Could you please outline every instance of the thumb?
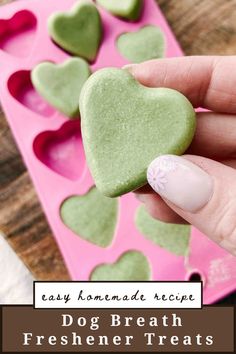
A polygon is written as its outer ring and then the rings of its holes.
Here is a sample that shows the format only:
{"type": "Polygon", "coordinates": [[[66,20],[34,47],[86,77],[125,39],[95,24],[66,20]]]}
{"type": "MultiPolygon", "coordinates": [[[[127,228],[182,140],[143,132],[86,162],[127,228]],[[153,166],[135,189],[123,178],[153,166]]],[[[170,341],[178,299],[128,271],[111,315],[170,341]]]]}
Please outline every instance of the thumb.
{"type": "Polygon", "coordinates": [[[207,235],[221,246],[236,256],[236,171],[232,168],[211,160],[197,156],[187,155],[181,157],[172,155],[164,155],[157,158],[150,164],[147,174],[148,181],[154,191],[160,195],[168,205],[172,209],[183,218],[207,235]]]}

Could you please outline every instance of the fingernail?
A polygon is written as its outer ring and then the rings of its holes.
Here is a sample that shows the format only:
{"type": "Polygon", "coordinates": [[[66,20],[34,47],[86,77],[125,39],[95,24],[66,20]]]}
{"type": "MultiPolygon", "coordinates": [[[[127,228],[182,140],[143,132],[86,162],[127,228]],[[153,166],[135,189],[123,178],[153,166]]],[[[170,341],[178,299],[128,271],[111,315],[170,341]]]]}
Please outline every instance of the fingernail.
{"type": "Polygon", "coordinates": [[[132,74],[133,70],[135,67],[136,66],[138,65],[136,64],[128,64],[122,67],[123,70],[126,70],[132,74]]]}
{"type": "Polygon", "coordinates": [[[186,159],[182,157],[171,155],[164,155],[155,159],[150,165],[147,172],[147,176],[148,182],[155,192],[175,205],[185,211],[192,212],[196,212],[205,206],[211,198],[213,193],[213,182],[211,176],[199,167],[186,159]]]}

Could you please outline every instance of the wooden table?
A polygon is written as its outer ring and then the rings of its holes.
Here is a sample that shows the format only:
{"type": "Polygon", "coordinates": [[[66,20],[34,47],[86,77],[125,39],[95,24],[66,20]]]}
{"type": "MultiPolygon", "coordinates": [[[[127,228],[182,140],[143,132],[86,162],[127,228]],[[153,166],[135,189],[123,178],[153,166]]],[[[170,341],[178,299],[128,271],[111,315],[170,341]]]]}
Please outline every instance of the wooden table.
{"type": "MultiPolygon", "coordinates": [[[[37,279],[44,280],[65,280],[69,278],[61,256],[47,223],[27,171],[16,147],[3,113],[1,111],[0,116],[0,228],[6,235],[8,241],[37,279]]],[[[188,55],[216,55],[231,55],[236,54],[236,0],[157,0],[184,51],[188,55]]],[[[11,0],[0,0],[1,5],[11,0]]]]}

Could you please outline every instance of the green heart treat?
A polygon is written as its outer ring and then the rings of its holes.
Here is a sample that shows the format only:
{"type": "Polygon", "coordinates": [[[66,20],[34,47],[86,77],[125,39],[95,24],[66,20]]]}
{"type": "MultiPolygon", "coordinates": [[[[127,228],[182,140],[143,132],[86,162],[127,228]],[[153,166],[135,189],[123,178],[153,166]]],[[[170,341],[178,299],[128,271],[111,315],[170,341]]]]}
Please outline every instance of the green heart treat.
{"type": "Polygon", "coordinates": [[[80,196],[73,196],[64,201],[61,207],[60,213],[63,222],[76,234],[88,241],[101,247],[106,247],[111,244],[114,235],[117,222],[118,212],[118,200],[104,197],[95,187],[92,187],[87,194],[80,196]]]}
{"type": "Polygon", "coordinates": [[[169,154],[182,155],[190,144],[195,133],[195,112],[189,101],[181,94],[175,90],[164,88],[148,88],[141,85],[125,70],[110,68],[99,70],[89,78],[83,87],[80,98],[80,106],[83,140],[88,164],[98,189],[105,195],[111,197],[116,197],[139,188],[147,183],[146,173],[149,165],[158,155],[169,154]]]}
{"type": "Polygon", "coordinates": [[[144,236],[152,241],[156,244],[165,249],[177,255],[182,256],[187,256],[189,249],[189,244],[191,227],[188,225],[183,225],[169,224],[156,220],[149,215],[144,206],[141,206],[138,210],[136,216],[136,225],[138,229],[144,236]]]}
{"type": "Polygon", "coordinates": [[[141,252],[135,251],[130,251],[125,253],[118,259],[116,263],[112,264],[103,264],[95,268],[92,273],[90,277],[91,281],[144,281],[150,280],[151,276],[151,271],[149,263],[147,259],[141,252]]]}
{"type": "Polygon", "coordinates": [[[55,13],[49,17],[48,24],[49,33],[54,42],[56,43],[65,50],[74,55],[80,56],[91,61],[95,60],[101,40],[102,34],[102,27],[100,15],[95,5],[89,1],[79,1],[69,13],[55,13]]]}
{"type": "Polygon", "coordinates": [[[119,36],[117,40],[117,47],[122,56],[131,62],[135,63],[139,63],[151,59],[160,58],[164,56],[165,48],[165,41],[164,34],[161,29],[155,26],[150,25],[142,28],[136,32],[125,33],[119,36]]]}
{"type": "Polygon", "coordinates": [[[79,100],[81,89],[85,82],[91,74],[90,69],[86,61],[80,58],[72,58],[58,65],[48,62],[41,63],[34,68],[31,74],[31,80],[37,92],[54,107],[67,116],[73,118],[79,116],[79,100]]]}
{"type": "Polygon", "coordinates": [[[97,0],[97,3],[114,15],[117,16],[130,20],[136,20],[140,17],[141,11],[143,4],[143,0],[97,0]]]}

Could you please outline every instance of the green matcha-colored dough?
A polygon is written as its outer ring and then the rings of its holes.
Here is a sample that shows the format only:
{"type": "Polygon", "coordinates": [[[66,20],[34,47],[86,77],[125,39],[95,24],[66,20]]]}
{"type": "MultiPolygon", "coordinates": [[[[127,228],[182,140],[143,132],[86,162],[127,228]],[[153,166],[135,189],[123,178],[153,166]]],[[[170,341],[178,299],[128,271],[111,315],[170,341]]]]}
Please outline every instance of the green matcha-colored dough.
{"type": "Polygon", "coordinates": [[[141,252],[135,251],[128,251],[119,258],[116,263],[112,264],[103,264],[96,267],[91,274],[90,279],[93,281],[145,281],[150,280],[151,276],[151,271],[149,263],[147,259],[141,252]]]}
{"type": "Polygon", "coordinates": [[[138,32],[133,32],[125,33],[119,36],[117,40],[117,47],[122,56],[131,62],[135,63],[139,63],[148,60],[164,57],[165,49],[165,41],[164,34],[160,28],[155,26],[150,25],[142,28],[138,32]]]}
{"type": "Polygon", "coordinates": [[[111,197],[116,197],[139,188],[147,183],[146,172],[151,161],[159,155],[168,154],[174,154],[179,155],[183,154],[190,144],[194,135],[196,122],[194,109],[188,100],[181,94],[175,90],[164,88],[148,88],[141,85],[125,70],[110,68],[100,70],[89,77],[82,90],[80,98],[81,125],[84,145],[88,164],[98,189],[105,195],[111,197]]]}
{"type": "Polygon", "coordinates": [[[99,13],[96,7],[92,2],[84,0],[77,3],[69,13],[55,13],[51,15],[48,21],[48,29],[51,37],[60,47],[74,55],[82,57],[90,61],[95,61],[101,40],[102,34],[102,25],[99,13]]]}
{"type": "Polygon", "coordinates": [[[86,61],[80,58],[72,58],[58,65],[48,62],[41,63],[34,68],[31,74],[31,80],[37,92],[52,106],[67,116],[73,118],[79,116],[79,99],[81,90],[85,82],[91,74],[89,66],[86,61]]]}
{"type": "Polygon", "coordinates": [[[181,256],[186,256],[188,253],[191,227],[188,225],[184,225],[170,224],[166,223],[156,220],[149,215],[144,206],[141,206],[138,210],[136,216],[136,225],[139,231],[147,238],[152,241],[156,244],[174,254],[181,256]]]}
{"type": "Polygon", "coordinates": [[[118,200],[105,197],[94,187],[86,194],[81,196],[72,196],[63,202],[60,212],[62,221],[76,234],[88,241],[101,247],[106,247],[112,243],[116,227],[118,214],[118,200]]]}
{"type": "Polygon", "coordinates": [[[140,16],[143,4],[143,0],[97,0],[97,3],[103,7],[108,11],[114,15],[117,16],[130,20],[137,20],[140,16]]]}

